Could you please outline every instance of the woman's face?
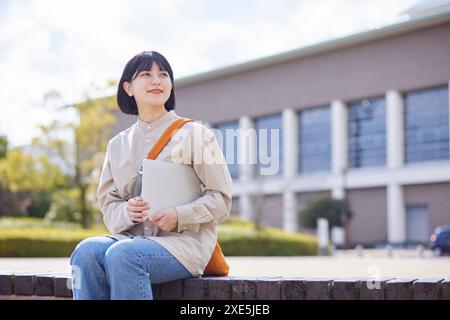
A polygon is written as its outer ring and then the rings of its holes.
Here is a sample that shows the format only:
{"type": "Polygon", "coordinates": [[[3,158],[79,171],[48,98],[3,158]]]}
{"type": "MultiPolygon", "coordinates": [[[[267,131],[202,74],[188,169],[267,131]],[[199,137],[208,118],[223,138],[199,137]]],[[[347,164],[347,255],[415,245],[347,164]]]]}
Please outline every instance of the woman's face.
{"type": "Polygon", "coordinates": [[[160,106],[164,106],[164,104],[170,97],[172,87],[172,83],[168,72],[161,70],[156,62],[153,62],[150,70],[140,72],[131,83],[125,82],[124,84],[124,88],[129,95],[134,97],[138,106],[149,105],[160,106]]]}

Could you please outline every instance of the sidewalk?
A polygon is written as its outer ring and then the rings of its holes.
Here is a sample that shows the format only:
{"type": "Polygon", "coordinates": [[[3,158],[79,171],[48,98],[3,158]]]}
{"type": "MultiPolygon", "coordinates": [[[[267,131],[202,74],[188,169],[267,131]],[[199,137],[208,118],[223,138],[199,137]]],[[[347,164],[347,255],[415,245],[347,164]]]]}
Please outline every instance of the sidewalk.
{"type": "MultiPolygon", "coordinates": [[[[383,250],[365,250],[361,258],[353,251],[339,251],[332,257],[226,257],[230,267],[230,276],[259,276],[334,277],[368,277],[423,278],[435,277],[450,278],[450,257],[444,257],[436,258],[426,251],[420,259],[413,250],[394,251],[393,257],[388,257],[383,250]]],[[[69,258],[0,258],[0,271],[42,271],[70,273],[69,258]]]]}

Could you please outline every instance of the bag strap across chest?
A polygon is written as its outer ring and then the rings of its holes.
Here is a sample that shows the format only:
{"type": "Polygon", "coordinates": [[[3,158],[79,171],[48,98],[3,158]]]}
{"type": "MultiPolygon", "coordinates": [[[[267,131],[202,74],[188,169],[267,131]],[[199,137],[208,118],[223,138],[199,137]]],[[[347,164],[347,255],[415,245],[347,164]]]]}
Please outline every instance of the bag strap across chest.
{"type": "Polygon", "coordinates": [[[147,159],[155,160],[160,153],[168,143],[171,139],[175,132],[177,130],[180,128],[185,124],[189,122],[194,122],[194,120],[193,119],[185,118],[180,118],[176,120],[164,131],[164,132],[155,144],[149,153],[147,157],[147,159]]]}

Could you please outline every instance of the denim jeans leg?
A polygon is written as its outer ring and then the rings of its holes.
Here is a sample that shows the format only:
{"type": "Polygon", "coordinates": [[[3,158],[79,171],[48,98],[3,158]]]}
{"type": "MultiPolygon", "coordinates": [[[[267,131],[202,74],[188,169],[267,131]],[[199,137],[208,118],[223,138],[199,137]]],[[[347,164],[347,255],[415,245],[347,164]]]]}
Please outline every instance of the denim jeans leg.
{"type": "Polygon", "coordinates": [[[106,276],[104,268],[105,253],[110,246],[117,240],[104,236],[99,236],[97,237],[90,237],[80,242],[75,249],[70,258],[70,262],[72,269],[72,284],[73,300],[106,300],[110,299],[110,288],[106,276]]]}
{"type": "Polygon", "coordinates": [[[153,298],[151,283],[159,283],[192,277],[191,273],[169,252],[163,247],[151,239],[140,237],[118,241],[109,248],[106,253],[105,268],[111,288],[111,300],[152,300],[153,298]]]}

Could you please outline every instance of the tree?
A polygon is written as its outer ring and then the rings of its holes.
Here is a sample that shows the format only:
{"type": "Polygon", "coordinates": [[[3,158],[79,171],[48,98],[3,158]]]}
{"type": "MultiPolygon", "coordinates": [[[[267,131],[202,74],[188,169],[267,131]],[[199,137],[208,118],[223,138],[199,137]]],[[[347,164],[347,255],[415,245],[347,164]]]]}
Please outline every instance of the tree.
{"type": "Polygon", "coordinates": [[[305,209],[300,211],[300,221],[302,226],[309,228],[317,228],[317,218],[324,218],[328,220],[330,229],[335,226],[342,227],[343,222],[351,219],[352,213],[346,200],[341,200],[333,199],[330,197],[322,197],[315,200],[309,201],[305,209]]]}
{"type": "MultiPolygon", "coordinates": [[[[58,158],[66,167],[71,178],[71,184],[78,190],[81,221],[83,228],[88,228],[92,219],[92,207],[95,197],[92,195],[95,191],[98,178],[98,173],[101,168],[108,141],[111,135],[112,127],[116,120],[113,112],[115,108],[115,96],[98,99],[91,98],[90,94],[86,92],[84,96],[83,102],[71,105],[65,105],[61,110],[73,109],[77,116],[77,120],[64,123],[56,120],[50,124],[39,126],[43,135],[33,140],[33,145],[39,146],[55,154],[58,158]],[[71,136],[72,141],[68,141],[67,136],[71,136]]],[[[54,91],[50,91],[43,99],[59,99],[60,95],[54,91]]],[[[115,82],[108,82],[108,86],[115,85],[115,82]]]]}
{"type": "Polygon", "coordinates": [[[0,187],[1,191],[0,204],[0,210],[2,215],[7,215],[24,214],[33,201],[32,194],[48,193],[52,190],[66,184],[66,180],[62,172],[56,165],[52,164],[46,156],[41,156],[35,157],[30,154],[24,152],[19,148],[12,148],[3,159],[0,159],[0,187]]]}
{"type": "Polygon", "coordinates": [[[0,136],[0,159],[5,158],[8,150],[8,140],[7,136],[3,135],[4,136],[0,136]]]}
{"type": "Polygon", "coordinates": [[[19,148],[15,148],[10,150],[5,158],[0,160],[0,177],[5,187],[6,187],[13,192],[28,191],[36,192],[43,191],[49,191],[65,183],[65,179],[62,173],[58,167],[50,162],[46,156],[42,156],[34,157],[30,154],[25,153],[19,148]]]}

